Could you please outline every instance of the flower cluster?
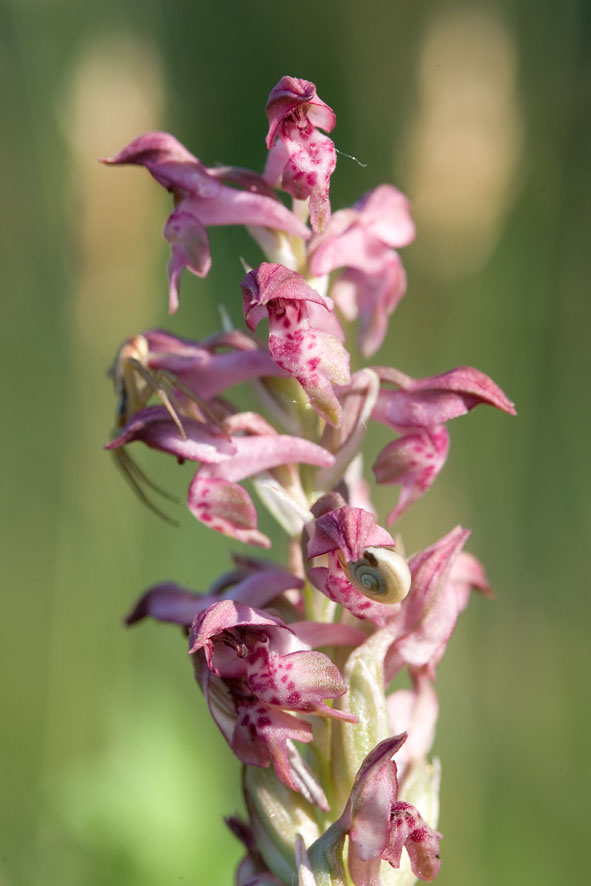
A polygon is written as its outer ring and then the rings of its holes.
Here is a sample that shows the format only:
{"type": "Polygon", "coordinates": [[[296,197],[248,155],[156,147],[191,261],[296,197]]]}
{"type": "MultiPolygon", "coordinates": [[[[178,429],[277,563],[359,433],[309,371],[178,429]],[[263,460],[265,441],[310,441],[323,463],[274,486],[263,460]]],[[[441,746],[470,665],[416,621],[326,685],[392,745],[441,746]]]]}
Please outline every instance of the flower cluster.
{"type": "Polygon", "coordinates": [[[145,331],[122,344],[111,369],[117,400],[115,430],[107,446],[137,493],[160,514],[153,497],[157,490],[128,451],[137,442],[196,465],[187,493],[188,509],[201,524],[240,543],[268,549],[271,540],[259,529],[254,493],[288,535],[288,566],[246,554],[234,554],[235,565],[206,592],[195,592],[168,581],[148,589],[127,618],[129,625],[148,617],[183,627],[197,680],[216,725],[244,768],[243,788],[249,819],[227,822],[247,850],[235,877],[239,886],[271,884],[405,884],[435,878],[439,870],[438,763],[428,761],[437,719],[436,671],[459,615],[474,590],[489,591],[482,565],[463,549],[470,532],[458,526],[407,560],[400,540],[383,527],[372,505],[361,453],[367,427],[373,421],[387,425],[396,434],[372,463],[375,483],[400,485],[400,495],[386,522],[392,524],[429,489],[444,464],[449,448],[448,422],[483,403],[513,414],[514,406],[488,376],[469,366],[417,380],[392,367],[366,366],[352,374],[343,325],[357,321],[359,350],[370,359],[383,343],[389,318],[405,292],[406,278],[399,252],[415,235],[408,200],[391,185],[382,185],[331,215],[329,187],[337,156],[330,136],[336,116],[309,81],[286,76],[272,89],[266,108],[268,157],[262,175],[239,167],[206,167],[171,135],[157,131],[141,136],[105,163],[143,165],[173,196],[174,208],[163,229],[171,246],[169,300],[171,313],[177,310],[183,270],[204,278],[211,266],[208,226],[244,224],[266,258],[240,282],[245,329],[229,328],[198,342],[158,330],[145,331]],[[249,381],[261,412],[241,411],[233,387],[249,381]],[[409,677],[410,690],[390,685],[402,672],[409,677]],[[291,209],[281,198],[281,192],[291,195],[291,209]]]}

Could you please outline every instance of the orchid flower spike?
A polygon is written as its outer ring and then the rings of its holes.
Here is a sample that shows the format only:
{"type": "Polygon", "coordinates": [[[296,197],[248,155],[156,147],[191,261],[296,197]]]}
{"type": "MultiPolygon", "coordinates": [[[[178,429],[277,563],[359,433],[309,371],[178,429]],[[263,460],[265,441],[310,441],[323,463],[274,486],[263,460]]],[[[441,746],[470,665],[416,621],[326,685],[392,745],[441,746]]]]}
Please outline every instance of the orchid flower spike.
{"type": "MultiPolygon", "coordinates": [[[[206,590],[196,591],[172,579],[149,586],[126,616],[127,625],[148,619],[175,625],[189,642],[190,661],[213,720],[241,766],[246,818],[226,821],[246,851],[236,870],[236,886],[412,886],[416,878],[431,882],[439,873],[439,763],[427,759],[434,741],[438,711],[437,672],[460,615],[474,591],[491,594],[483,566],[463,549],[471,532],[460,525],[407,559],[403,539],[387,530],[368,481],[364,445],[370,418],[396,432],[372,464],[376,483],[401,485],[399,500],[387,519],[392,523],[429,489],[446,461],[449,448],[448,422],[485,403],[513,415],[515,406],[488,376],[471,366],[417,379],[389,366],[358,366],[346,346],[354,337],[347,325],[358,320],[357,339],[363,357],[372,356],[385,340],[389,319],[406,291],[406,275],[398,252],[415,238],[409,200],[390,183],[365,193],[352,207],[331,212],[329,189],[337,154],[329,135],[337,119],[310,81],[284,75],[270,93],[266,109],[269,125],[264,176],[240,167],[207,167],[167,132],[147,132],[105,163],[142,165],[173,196],[174,206],[163,231],[173,250],[168,267],[170,312],[177,310],[183,270],[205,278],[211,266],[209,226],[245,225],[267,259],[260,264],[242,259],[245,275],[219,331],[198,342],[157,328],[129,338],[120,347],[110,371],[117,403],[109,450],[140,497],[159,513],[146,491],[154,487],[127,451],[136,441],[192,466],[186,504],[198,523],[230,538],[232,545],[274,546],[276,563],[238,552],[206,590]],[[259,527],[258,499],[286,536],[283,540],[259,527]],[[241,295],[245,330],[231,326],[241,295]],[[289,210],[275,188],[292,195],[289,210]]],[[[201,587],[202,563],[197,559],[195,586],[201,587]]]]}

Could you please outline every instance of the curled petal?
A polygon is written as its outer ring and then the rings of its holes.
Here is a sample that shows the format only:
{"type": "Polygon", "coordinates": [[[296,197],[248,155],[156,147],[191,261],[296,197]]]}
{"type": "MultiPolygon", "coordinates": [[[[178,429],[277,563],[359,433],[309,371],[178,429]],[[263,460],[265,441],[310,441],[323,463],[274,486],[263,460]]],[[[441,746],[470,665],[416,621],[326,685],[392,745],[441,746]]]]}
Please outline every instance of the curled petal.
{"type": "Polygon", "coordinates": [[[432,880],[439,871],[438,839],[442,836],[428,826],[414,806],[398,800],[397,766],[392,757],[405,741],[406,733],[382,741],[365,759],[356,777],[346,809],[338,823],[349,835],[349,870],[353,883],[358,886],[379,881],[379,864],[381,860],[388,861],[395,869],[400,867],[402,849],[406,847],[414,875],[424,880],[432,880]]]}
{"type": "Polygon", "coordinates": [[[381,741],[365,758],[356,776],[351,792],[348,808],[343,815],[350,815],[349,835],[359,857],[367,862],[373,857],[380,856],[387,846],[390,826],[390,811],[397,798],[398,790],[397,767],[393,757],[407,739],[404,733],[381,741]]]}
{"type": "Polygon", "coordinates": [[[415,627],[422,623],[427,612],[436,600],[448,577],[454,562],[470,535],[470,530],[457,526],[431,546],[413,556],[409,562],[413,580],[412,591],[401,610],[401,619],[406,628],[415,627]]]}

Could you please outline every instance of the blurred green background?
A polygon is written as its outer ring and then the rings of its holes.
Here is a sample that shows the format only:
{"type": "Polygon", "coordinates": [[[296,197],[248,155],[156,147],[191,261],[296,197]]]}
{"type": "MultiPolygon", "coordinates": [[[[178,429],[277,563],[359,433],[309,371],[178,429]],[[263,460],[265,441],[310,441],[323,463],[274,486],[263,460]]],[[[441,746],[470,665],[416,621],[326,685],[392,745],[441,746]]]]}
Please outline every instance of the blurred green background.
{"type": "MultiPolygon", "coordinates": [[[[410,284],[378,359],[424,376],[467,362],[489,373],[517,403],[518,419],[482,409],[451,425],[452,447],[446,470],[401,525],[409,551],[426,546],[459,522],[474,529],[468,548],[484,560],[498,599],[471,601],[439,671],[441,714],[435,750],[443,761],[441,886],[583,883],[588,814],[589,686],[588,628],[589,462],[588,355],[591,126],[589,122],[591,6],[587,0],[491,2],[306,0],[294,4],[237,0],[102,0],[3,0],[0,13],[2,222],[4,432],[1,482],[4,580],[0,884],[12,886],[158,886],[231,882],[240,849],[220,820],[238,808],[239,769],[207,715],[176,629],[147,624],[126,633],[120,621],[138,594],[153,581],[169,578],[201,590],[229,565],[229,551],[242,547],[209,533],[179,507],[182,526],[176,531],[140,507],[101,448],[109,435],[114,403],[105,371],[122,339],[155,324],[197,338],[218,328],[217,299],[240,318],[240,255],[256,263],[256,247],[237,229],[213,230],[213,269],[206,281],[185,278],[180,312],[168,319],[165,274],[167,251],[160,234],[170,201],[142,170],[105,168],[95,162],[149,128],[168,128],[207,164],[221,162],[263,168],[266,94],[284,72],[311,79],[337,114],[336,146],[366,165],[341,157],[332,184],[333,209],[346,205],[380,181],[393,181],[411,197],[418,226],[417,242],[403,253],[410,284]]],[[[143,464],[183,497],[188,474],[143,451],[143,464]]],[[[397,492],[385,488],[378,495],[383,514],[397,492]]]]}

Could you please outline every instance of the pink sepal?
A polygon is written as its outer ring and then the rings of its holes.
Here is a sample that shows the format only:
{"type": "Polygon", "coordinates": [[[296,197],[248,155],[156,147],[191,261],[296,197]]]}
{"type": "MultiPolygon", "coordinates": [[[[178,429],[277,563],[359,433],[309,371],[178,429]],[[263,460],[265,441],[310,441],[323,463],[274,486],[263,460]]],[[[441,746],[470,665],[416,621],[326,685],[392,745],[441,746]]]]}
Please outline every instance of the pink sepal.
{"type": "Polygon", "coordinates": [[[388,525],[394,522],[421,496],[429,489],[445,463],[449,449],[449,435],[444,425],[421,429],[405,434],[388,444],[379,454],[373,466],[376,482],[387,484],[401,484],[402,488],[398,502],[387,518],[388,525]]]}
{"type": "Polygon", "coordinates": [[[165,238],[171,245],[171,257],[168,264],[169,288],[169,314],[175,313],[179,305],[179,288],[182,272],[186,268],[198,277],[205,277],[209,272],[211,265],[211,259],[209,239],[205,227],[194,214],[183,209],[178,209],[173,212],[168,219],[163,232],[165,238]]]}
{"type": "Polygon", "coordinates": [[[308,543],[307,552],[308,559],[336,550],[340,551],[345,562],[349,563],[361,558],[365,549],[370,546],[394,546],[394,541],[387,531],[376,524],[375,516],[361,509],[345,506],[324,514],[315,520],[314,533],[308,543]]]}
{"type": "Polygon", "coordinates": [[[356,646],[368,639],[366,633],[350,625],[306,621],[290,623],[290,628],[301,641],[311,648],[315,648],[319,646],[346,645],[356,646]]]}
{"type": "Polygon", "coordinates": [[[238,452],[237,446],[215,426],[183,417],[182,424],[186,436],[184,438],[164,406],[149,406],[135,413],[118,436],[105,445],[105,449],[113,450],[138,440],[150,447],[173,455],[180,459],[186,459],[211,464],[226,461],[238,452]]]}
{"type": "MultiPolygon", "coordinates": [[[[208,401],[235,385],[247,380],[264,376],[287,376],[277,366],[268,353],[247,333],[235,331],[231,334],[220,334],[202,342],[181,339],[159,330],[151,330],[143,334],[149,344],[148,366],[153,370],[166,372],[172,375],[204,401],[208,401]],[[220,348],[230,348],[221,352],[220,348]]],[[[176,396],[182,398],[183,394],[179,391],[176,396]]]]}
{"type": "Polygon", "coordinates": [[[197,471],[188,489],[187,504],[190,511],[199,521],[216,531],[245,543],[267,548],[271,546],[270,539],[257,529],[257,512],[250,496],[246,490],[237,483],[230,482],[221,477],[212,476],[202,470],[197,471]]]}
{"type": "Polygon", "coordinates": [[[497,385],[484,373],[472,367],[463,366],[439,375],[418,379],[413,379],[395,370],[376,368],[376,372],[386,384],[396,384],[399,390],[382,389],[373,412],[373,418],[395,428],[434,427],[464,414],[479,404],[491,405],[512,415],[517,414],[514,405],[497,385]]]}
{"type": "MultiPolygon", "coordinates": [[[[263,607],[287,590],[303,588],[303,581],[282,569],[276,568],[271,563],[268,568],[259,569],[254,573],[238,580],[233,580],[235,573],[226,574],[229,583],[206,593],[197,593],[171,582],[158,583],[147,590],[139,599],[125,620],[125,624],[130,625],[146,617],[151,617],[159,621],[170,622],[190,627],[196,615],[214,603],[227,599],[254,607],[263,607]]],[[[348,640],[352,645],[363,640],[364,634],[360,640],[348,640]]]]}
{"type": "Polygon", "coordinates": [[[401,604],[398,613],[389,625],[394,640],[387,654],[385,664],[386,683],[390,681],[402,667],[425,668],[428,676],[434,680],[435,669],[441,658],[455,626],[461,605],[466,603],[465,582],[461,580],[462,589],[458,595],[453,578],[453,568],[463,546],[471,532],[457,525],[452,531],[425,550],[413,556],[409,562],[412,576],[411,590],[401,604]]]}

